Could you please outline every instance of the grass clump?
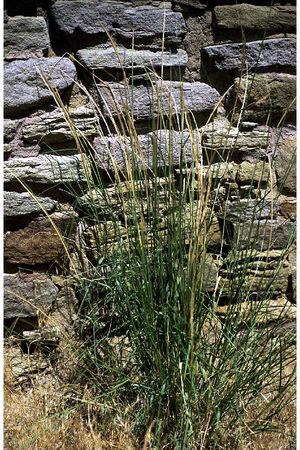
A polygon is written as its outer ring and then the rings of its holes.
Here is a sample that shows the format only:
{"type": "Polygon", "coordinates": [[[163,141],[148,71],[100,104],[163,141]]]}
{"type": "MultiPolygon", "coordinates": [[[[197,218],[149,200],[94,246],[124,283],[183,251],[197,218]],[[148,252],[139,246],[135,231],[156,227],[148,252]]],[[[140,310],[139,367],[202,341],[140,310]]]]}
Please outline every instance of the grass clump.
{"type": "MultiPolygon", "coordinates": [[[[234,142],[228,150],[225,137],[216,157],[200,145],[206,126],[199,128],[191,112],[186,110],[182,101],[182,110],[174,112],[171,94],[168,122],[163,110],[154,120],[155,132],[152,136],[152,154],[145,153],[130,107],[123,113],[112,111],[109,119],[113,125],[113,133],[119,137],[122,164],[107,144],[111,170],[106,176],[112,180],[105,186],[103,173],[99,169],[97,155],[93,154],[94,176],[90,191],[77,201],[82,213],[81,248],[85,251],[90,263],[80,278],[79,289],[82,299],[77,326],[84,343],[78,368],[78,379],[91,384],[102,419],[107,411],[99,405],[110,404],[119,416],[122,410],[131,423],[141,446],[157,449],[236,448],[248,434],[275,430],[274,418],[291,400],[290,395],[294,380],[294,370],[287,373],[284,368],[293,366],[294,332],[280,333],[291,310],[286,301],[278,312],[275,323],[268,315],[268,302],[278,297],[277,277],[282,272],[293,237],[293,229],[281,250],[274,251],[274,237],[268,227],[269,220],[275,221],[274,206],[276,202],[272,165],[257,163],[258,169],[252,173],[245,200],[250,209],[245,236],[243,216],[235,220],[233,226],[225,212],[215,221],[219,198],[229,203],[230,195],[224,197],[224,184],[238,181],[239,164],[229,162],[234,156],[234,142]],[[270,212],[259,222],[262,201],[250,195],[253,189],[264,193],[270,204],[270,212]],[[177,132],[180,137],[176,142],[179,157],[174,163],[174,137],[177,132]],[[226,314],[222,319],[218,311],[223,304],[227,305],[226,314]],[[221,274],[225,267],[231,275],[224,281],[221,274]],[[165,152],[163,163],[160,154],[163,138],[165,152]],[[187,138],[190,146],[187,158],[187,138]]],[[[102,129],[103,140],[112,133],[102,129]]],[[[158,79],[154,84],[159,93],[160,83],[158,79]]]]}
{"type": "MultiPolygon", "coordinates": [[[[76,385],[87,386],[91,396],[87,402],[81,397],[81,403],[92,403],[95,421],[106,423],[110,419],[120,424],[130,424],[131,435],[137,443],[132,448],[174,449],[247,448],[251,434],[261,441],[261,433],[278,432],[276,418],[293,403],[295,334],[288,327],[293,308],[283,296],[279,310],[274,303],[280,292],[277,279],[285,274],[286,257],[294,240],[292,226],[282,248],[278,248],[270,222],[276,223],[276,198],[273,167],[269,159],[254,164],[243,185],[241,167],[235,152],[239,131],[232,137],[229,126],[216,152],[203,144],[205,135],[212,119],[220,119],[218,104],[205,127],[186,107],[182,97],[180,110],[175,109],[171,91],[169,97],[169,108],[159,108],[151,124],[152,133],[146,146],[135,121],[134,109],[125,103],[132,93],[129,81],[125,98],[105,118],[90,96],[91,102],[100,118],[99,137],[109,162],[109,169],[104,170],[99,155],[81,133],[77,132],[70,115],[55,92],[57,101],[64,111],[79,152],[88,154],[93,168],[86,168],[87,180],[85,191],[74,193],[74,206],[81,217],[73,249],[69,254],[74,281],[80,301],[76,324],[77,341],[75,348],[77,364],[73,381],[76,385]],[[233,199],[237,208],[244,204],[240,214],[230,219],[227,207],[233,199]],[[243,186],[244,192],[242,199],[233,194],[243,186]],[[268,205],[268,213],[264,211],[265,201],[268,205]]],[[[148,73],[154,93],[160,98],[163,85],[160,78],[148,73]]]]}

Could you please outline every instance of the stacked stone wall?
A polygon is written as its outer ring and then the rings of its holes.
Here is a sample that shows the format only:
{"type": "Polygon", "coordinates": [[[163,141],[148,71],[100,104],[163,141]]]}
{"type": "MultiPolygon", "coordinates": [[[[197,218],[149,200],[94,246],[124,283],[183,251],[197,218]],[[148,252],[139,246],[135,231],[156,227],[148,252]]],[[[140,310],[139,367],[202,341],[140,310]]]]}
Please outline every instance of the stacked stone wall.
{"type": "MultiPolygon", "coordinates": [[[[95,151],[98,167],[106,173],[111,170],[106,148],[111,147],[119,164],[124,164],[121,141],[128,138],[109,135],[99,136],[99,125],[110,118],[117,98],[120,110],[125,92],[124,71],[133,84],[133,96],[128,99],[139,134],[139,142],[151,162],[153,137],[152,120],[162,110],[168,114],[170,91],[175,105],[179,108],[182,100],[197,120],[199,145],[213,155],[231,149],[231,162],[218,168],[215,177],[222,178],[223,199],[219,198],[219,208],[214,213],[210,242],[212,274],[223,279],[224,293],[230,280],[239,274],[230,274],[230,265],[215,258],[216,250],[225,234],[228,256],[238,233],[237,223],[243,218],[244,226],[235,255],[243,266],[244,249],[251,239],[258,244],[253,259],[253,268],[249,267],[249,279],[253,276],[253,292],[263,289],[273,277],[273,267],[289,240],[295,220],[296,207],[295,152],[296,28],[296,2],[286,2],[252,1],[236,5],[236,1],[175,0],[171,1],[145,0],[118,1],[110,0],[10,0],[5,3],[4,45],[4,159],[5,273],[4,318],[8,325],[17,324],[25,334],[42,323],[43,314],[58,317],[67,328],[75,316],[77,298],[62,272],[65,246],[57,231],[71,241],[82,227],[80,211],[65,186],[85,187],[87,172],[94,169],[89,166],[89,156],[80,154],[61,108],[55,101],[47,83],[50,79],[51,89],[60,94],[68,114],[95,151]],[[164,65],[161,95],[158,100],[143,73],[146,67],[159,71],[164,65]],[[234,104],[244,109],[243,120],[231,112],[234,104]],[[261,277],[258,283],[256,259],[260,263],[261,277]],[[102,78],[107,84],[97,83],[96,77],[102,78]],[[250,226],[254,214],[255,230],[250,226]],[[222,219],[226,207],[226,225],[222,219]],[[216,114],[209,117],[219,103],[216,114]],[[93,103],[85,90],[94,98],[93,103]],[[35,197],[27,192],[26,185],[35,197]]],[[[295,257],[293,249],[286,257],[275,280],[276,297],[286,296],[293,303],[295,294],[295,257]]],[[[180,138],[175,131],[171,134],[175,166],[180,154],[180,138]]],[[[165,129],[160,136],[159,147],[163,165],[165,145],[171,138],[165,129]]],[[[108,179],[106,188],[114,209],[119,208],[108,179]]],[[[186,158],[192,158],[188,131],[185,146],[186,158]]],[[[211,274],[207,290],[215,290],[215,282],[211,274]]],[[[114,111],[114,119],[121,111],[114,111]]]]}

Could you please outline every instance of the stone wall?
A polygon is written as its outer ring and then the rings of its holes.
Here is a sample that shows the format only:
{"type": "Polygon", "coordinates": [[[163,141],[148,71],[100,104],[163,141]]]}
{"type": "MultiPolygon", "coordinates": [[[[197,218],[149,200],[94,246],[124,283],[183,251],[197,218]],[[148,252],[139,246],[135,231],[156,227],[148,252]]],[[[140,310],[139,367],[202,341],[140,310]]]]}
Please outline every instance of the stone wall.
{"type": "MultiPolygon", "coordinates": [[[[4,317],[8,325],[14,324],[24,335],[44,323],[45,314],[58,318],[59,326],[68,328],[74,317],[77,299],[74,291],[62,274],[63,258],[66,250],[57,230],[71,242],[83,226],[79,210],[65,186],[85,187],[87,172],[94,170],[88,156],[80,154],[61,108],[55,101],[52,94],[59,93],[68,114],[95,151],[98,167],[105,172],[111,171],[107,148],[113,148],[118,164],[123,165],[122,138],[104,132],[99,136],[99,128],[104,129],[103,122],[114,119],[124,107],[122,99],[126,93],[124,74],[134,83],[132,98],[128,99],[139,134],[140,145],[151,160],[154,140],[158,139],[152,129],[152,119],[161,110],[168,114],[170,94],[175,108],[179,108],[182,100],[197,120],[199,146],[211,155],[230,153],[231,161],[218,166],[215,178],[221,180],[223,196],[220,200],[218,209],[213,212],[211,242],[211,266],[215,278],[221,277],[225,293],[229,279],[239,275],[230,273],[230,253],[233,247],[242,267],[247,243],[261,235],[248,276],[253,278],[253,290],[260,292],[274,276],[274,267],[282,250],[288,243],[296,214],[295,141],[296,39],[296,2],[276,1],[271,9],[268,1],[253,1],[236,5],[235,1],[176,0],[163,2],[158,0],[25,0],[9,0],[5,3],[4,48],[4,76],[5,84],[4,107],[4,156],[5,276],[4,317]],[[146,68],[160,71],[163,64],[162,96],[158,99],[144,73],[146,68]],[[226,257],[221,264],[215,257],[224,232],[227,248],[226,257]],[[204,125],[217,104],[221,104],[208,125],[204,125]],[[244,223],[242,235],[237,238],[241,216],[244,223]],[[245,111],[241,121],[238,113],[242,107],[245,111]],[[26,186],[33,192],[36,198],[27,192],[26,186]],[[251,225],[254,213],[255,230],[251,225]],[[87,92],[95,99],[92,103],[87,92]],[[95,77],[105,80],[102,84],[95,77]],[[277,125],[284,114],[284,121],[277,125]]],[[[287,256],[275,280],[275,296],[295,301],[295,256],[293,250],[287,256]]],[[[173,154],[175,165],[181,149],[180,138],[174,130],[172,134],[173,154]]],[[[166,129],[159,136],[159,149],[162,160],[170,136],[166,129]]],[[[118,207],[108,179],[106,188],[114,209],[118,207]]],[[[192,158],[188,132],[184,150],[187,158],[192,158]]],[[[215,290],[215,281],[210,276],[207,290],[215,290]]]]}

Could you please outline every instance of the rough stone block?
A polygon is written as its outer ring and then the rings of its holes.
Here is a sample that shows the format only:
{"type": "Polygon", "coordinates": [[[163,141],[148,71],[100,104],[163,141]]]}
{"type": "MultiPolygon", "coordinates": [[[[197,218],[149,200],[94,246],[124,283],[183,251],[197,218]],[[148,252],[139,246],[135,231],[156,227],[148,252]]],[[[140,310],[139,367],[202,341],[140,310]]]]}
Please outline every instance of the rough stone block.
{"type": "Polygon", "coordinates": [[[179,42],[185,31],[185,23],[182,14],[177,12],[173,12],[170,8],[157,8],[151,5],[132,7],[125,3],[113,1],[111,2],[96,2],[89,0],[73,1],[57,0],[50,10],[50,13],[59,31],[62,32],[69,45],[74,49],[84,48],[99,43],[104,39],[108,40],[107,33],[111,34],[117,38],[123,39],[131,41],[133,37],[136,43],[142,40],[149,45],[156,38],[160,38],[160,46],[163,30],[166,40],[174,44],[179,42]]]}
{"type": "Polygon", "coordinates": [[[275,147],[275,167],[277,178],[277,186],[279,191],[283,194],[291,196],[296,196],[297,181],[296,176],[296,129],[292,127],[284,127],[278,130],[277,131],[278,138],[275,147]]]}
{"type": "MultiPolygon", "coordinates": [[[[54,112],[43,114],[39,116],[28,118],[24,121],[22,128],[22,137],[26,143],[32,144],[37,143],[48,143],[46,144],[58,143],[72,140],[74,137],[73,133],[63,113],[56,109],[54,112]]],[[[69,114],[77,133],[82,135],[86,138],[94,138],[97,134],[97,120],[93,110],[84,107],[80,107],[73,110],[69,110],[69,114]]]]}
{"type": "Polygon", "coordinates": [[[243,4],[233,5],[220,5],[215,7],[214,11],[216,19],[216,26],[220,28],[236,29],[241,27],[245,30],[261,30],[266,31],[289,32],[296,30],[296,6],[261,6],[244,3],[243,4]]]}
{"type": "Polygon", "coordinates": [[[3,126],[4,124],[4,138],[5,142],[9,142],[13,140],[15,137],[17,133],[17,131],[22,122],[21,120],[18,120],[4,119],[3,126]]]}
{"type": "Polygon", "coordinates": [[[134,70],[147,68],[174,67],[185,67],[188,61],[187,53],[183,50],[179,49],[176,53],[164,52],[155,52],[148,50],[135,50],[119,47],[115,48],[111,47],[105,49],[104,48],[96,48],[91,48],[79,50],[76,55],[77,59],[90,70],[96,71],[113,69],[132,69],[134,70]]]}
{"type": "Polygon", "coordinates": [[[297,216],[297,202],[296,198],[292,197],[287,197],[282,195],[278,197],[278,202],[280,215],[286,219],[290,220],[295,221],[297,216]]]}
{"type": "Polygon", "coordinates": [[[37,157],[25,158],[15,158],[5,162],[4,165],[4,182],[14,182],[19,179],[26,183],[30,182],[44,184],[69,183],[77,183],[86,181],[86,177],[89,173],[89,166],[87,165],[87,161],[82,155],[66,156],[41,155],[37,157]]]}
{"type": "Polygon", "coordinates": [[[68,244],[68,240],[74,230],[76,215],[72,212],[68,214],[64,212],[56,212],[47,217],[41,217],[34,220],[27,226],[19,230],[7,232],[5,236],[4,252],[6,262],[14,264],[22,264],[31,265],[52,263],[66,255],[65,248],[68,244]],[[56,230],[53,225],[55,223],[56,230]]]}
{"type": "Polygon", "coordinates": [[[254,158],[265,156],[267,151],[270,139],[270,132],[268,127],[258,127],[254,126],[250,131],[244,131],[231,125],[227,119],[221,118],[213,121],[202,128],[203,132],[203,139],[202,144],[205,149],[209,151],[215,151],[229,153],[230,155],[237,154],[248,156],[252,156],[254,158]]]}
{"type": "Polygon", "coordinates": [[[23,273],[19,272],[18,274],[4,274],[4,319],[36,317],[41,311],[46,312],[54,301],[58,293],[58,289],[47,275],[39,273],[23,273]]]}
{"type": "MultiPolygon", "coordinates": [[[[296,76],[288,74],[265,73],[267,74],[257,74],[253,76],[244,77],[235,79],[232,94],[232,103],[237,98],[238,102],[237,104],[238,110],[244,102],[245,93],[247,93],[246,103],[243,112],[243,120],[255,120],[259,122],[268,122],[269,123],[281,118],[286,114],[286,119],[295,120],[295,116],[296,104],[295,100],[296,92],[296,76]]],[[[239,119],[239,115],[237,112],[234,117],[235,122],[239,119]]]]}
{"type": "Polygon", "coordinates": [[[26,216],[43,212],[51,213],[57,207],[57,202],[48,197],[39,197],[38,196],[36,200],[31,194],[26,192],[20,193],[16,192],[6,191],[4,194],[4,217],[9,218],[14,218],[26,216]]]}
{"type": "Polygon", "coordinates": [[[207,61],[207,66],[205,69],[208,74],[213,70],[224,71],[228,71],[239,70],[243,68],[249,71],[254,71],[261,68],[270,70],[276,68],[283,67],[292,70],[296,70],[296,40],[289,38],[276,38],[274,39],[269,39],[250,42],[246,43],[223,44],[205,47],[203,51],[204,56],[207,61]]]}
{"type": "MultiPolygon", "coordinates": [[[[231,296],[242,291],[244,295],[250,292],[266,292],[269,288],[278,293],[285,293],[288,287],[288,262],[282,249],[272,250],[265,250],[253,249],[249,244],[249,249],[235,249],[228,254],[223,263],[220,269],[220,287],[223,295],[231,296]]],[[[221,306],[219,312],[223,311],[221,306]]]]}
{"type": "Polygon", "coordinates": [[[256,220],[270,218],[271,214],[276,211],[276,207],[272,204],[271,200],[257,199],[238,199],[240,200],[227,201],[223,203],[221,207],[216,211],[216,215],[220,217],[225,220],[236,222],[243,218],[243,220],[256,220]]]}
{"type": "Polygon", "coordinates": [[[208,5],[206,4],[208,3],[202,3],[202,1],[198,0],[174,0],[174,2],[173,3],[182,7],[191,8],[202,11],[206,9],[208,5]]]}
{"type": "Polygon", "coordinates": [[[32,58],[25,60],[17,60],[4,63],[4,81],[5,85],[4,98],[4,111],[7,116],[13,116],[45,103],[53,102],[53,96],[43,80],[42,76],[55,88],[60,92],[70,87],[73,83],[76,72],[75,66],[69,59],[65,58],[52,57],[50,58],[32,58]]]}
{"type": "Polygon", "coordinates": [[[157,130],[159,131],[149,133],[145,135],[138,135],[138,142],[132,142],[130,138],[117,136],[107,137],[99,137],[94,140],[94,145],[96,153],[96,161],[98,166],[105,170],[125,169],[128,163],[143,167],[153,167],[154,158],[156,158],[158,166],[178,165],[185,162],[190,162],[197,157],[201,153],[200,134],[196,132],[192,135],[188,132],[180,132],[164,130],[157,130]]]}
{"type": "Polygon", "coordinates": [[[50,48],[50,41],[46,23],[44,17],[25,17],[17,16],[15,17],[9,18],[8,22],[4,25],[4,54],[5,58],[23,58],[40,57],[44,56],[45,51],[50,48]]]}
{"type": "Polygon", "coordinates": [[[238,179],[240,183],[247,184],[251,184],[260,185],[264,184],[269,183],[272,178],[275,185],[275,176],[274,171],[271,165],[264,161],[258,161],[253,164],[247,161],[243,161],[239,166],[237,179],[238,179]]]}
{"type": "Polygon", "coordinates": [[[238,222],[234,226],[234,232],[232,240],[233,247],[239,250],[248,249],[255,249],[259,251],[273,250],[277,250],[285,249],[293,239],[295,231],[295,227],[293,222],[281,220],[280,219],[274,220],[248,221],[243,221],[241,217],[238,222]]]}
{"type": "Polygon", "coordinates": [[[210,112],[214,109],[220,98],[218,91],[205,83],[195,82],[196,83],[163,81],[157,83],[154,87],[141,85],[133,87],[129,87],[122,84],[110,83],[105,87],[99,86],[100,103],[101,103],[105,116],[116,116],[122,113],[124,114],[129,112],[137,120],[148,120],[158,115],[167,116],[183,112],[204,113],[210,112]]]}

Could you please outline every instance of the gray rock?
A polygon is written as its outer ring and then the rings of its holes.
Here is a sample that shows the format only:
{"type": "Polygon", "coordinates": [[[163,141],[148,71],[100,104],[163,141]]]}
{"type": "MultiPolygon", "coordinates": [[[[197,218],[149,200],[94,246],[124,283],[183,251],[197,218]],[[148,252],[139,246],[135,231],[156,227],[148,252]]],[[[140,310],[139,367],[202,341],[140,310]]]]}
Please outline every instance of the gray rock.
{"type": "MultiPolygon", "coordinates": [[[[48,144],[64,142],[74,139],[74,134],[69,125],[63,113],[59,110],[55,110],[54,112],[42,114],[42,115],[26,119],[22,128],[22,136],[24,141],[29,144],[38,143],[46,143],[48,144]]],[[[80,107],[69,111],[70,117],[78,135],[82,133],[85,138],[91,138],[97,136],[97,120],[93,111],[93,110],[84,107],[80,107]]]]}
{"type": "Polygon", "coordinates": [[[17,60],[4,63],[4,81],[5,85],[4,98],[4,107],[5,115],[12,116],[19,113],[42,104],[53,101],[53,96],[43,80],[42,76],[55,88],[60,92],[70,87],[73,83],[76,72],[75,66],[69,59],[65,58],[52,57],[50,58],[32,58],[25,60],[17,60]]]}
{"type": "Polygon", "coordinates": [[[172,67],[185,67],[188,60],[187,53],[183,50],[179,49],[177,53],[163,52],[153,52],[149,50],[134,50],[118,47],[114,50],[113,46],[105,49],[99,48],[90,48],[77,51],[77,59],[89,69],[92,70],[117,69],[143,69],[147,67],[149,68],[172,67]]]}
{"type": "Polygon", "coordinates": [[[15,158],[5,162],[4,165],[4,182],[12,182],[19,179],[26,183],[30,182],[44,184],[69,183],[82,182],[86,182],[86,174],[85,169],[89,175],[89,167],[86,160],[82,155],[66,156],[40,155],[42,156],[27,158],[15,158]]]}
{"type": "Polygon", "coordinates": [[[244,221],[242,216],[239,221],[234,224],[234,232],[232,240],[232,246],[238,250],[249,249],[254,249],[260,251],[285,249],[290,244],[294,237],[295,231],[295,224],[289,221],[279,220],[244,221]]]}
{"type": "Polygon", "coordinates": [[[150,5],[133,7],[125,3],[113,1],[111,2],[96,2],[89,0],[58,0],[50,9],[50,13],[59,30],[62,32],[70,45],[78,49],[90,46],[91,39],[94,39],[93,45],[107,37],[107,33],[112,34],[118,38],[127,39],[131,41],[133,37],[136,42],[143,40],[150,44],[150,41],[157,37],[161,38],[164,30],[166,40],[177,43],[185,31],[185,23],[181,13],[174,12],[170,9],[156,8],[150,5]]]}
{"type": "Polygon", "coordinates": [[[203,260],[203,267],[198,269],[203,271],[203,273],[201,289],[205,292],[212,292],[214,291],[217,284],[218,278],[218,268],[212,256],[208,254],[207,254],[204,260],[204,257],[203,260]]]}
{"type": "Polygon", "coordinates": [[[21,120],[18,120],[4,119],[3,126],[4,124],[4,138],[5,142],[9,142],[13,140],[15,137],[17,133],[17,131],[22,122],[21,120]]]}
{"type": "Polygon", "coordinates": [[[296,152],[297,146],[296,139],[297,137],[295,128],[289,127],[283,127],[282,129],[277,130],[278,138],[275,147],[275,152],[276,156],[275,161],[275,167],[277,178],[277,186],[280,192],[287,195],[296,197],[297,182],[296,175],[296,152]]]}
{"type": "Polygon", "coordinates": [[[58,289],[48,276],[40,273],[19,273],[17,274],[4,274],[4,318],[7,319],[17,318],[36,317],[41,311],[46,312],[54,301],[58,293],[58,289]]]}
{"type": "Polygon", "coordinates": [[[25,192],[21,193],[8,191],[4,193],[4,217],[9,218],[21,216],[27,216],[31,214],[41,213],[42,211],[46,211],[49,213],[53,211],[57,205],[57,202],[48,197],[39,197],[38,196],[36,200],[30,193],[25,192]]]}
{"type": "Polygon", "coordinates": [[[296,66],[296,40],[288,38],[280,38],[276,39],[269,39],[262,41],[255,41],[244,44],[226,44],[204,47],[203,52],[207,59],[208,65],[206,69],[208,73],[213,70],[219,70],[223,71],[238,70],[243,67],[250,71],[259,68],[270,69],[276,67],[286,67],[295,70],[296,66]]]}
{"type": "Polygon", "coordinates": [[[274,214],[276,207],[272,204],[271,200],[257,199],[240,199],[233,201],[227,201],[223,203],[221,208],[217,212],[216,210],[216,215],[226,220],[231,221],[238,221],[241,217],[244,220],[254,220],[270,218],[272,211],[274,214]]]}
{"type": "Polygon", "coordinates": [[[50,41],[46,23],[44,17],[27,17],[17,16],[9,18],[8,22],[4,26],[4,54],[5,58],[19,58],[42,57],[45,51],[50,48],[50,41]]]}
{"type": "Polygon", "coordinates": [[[181,156],[183,157],[183,161],[190,162],[195,158],[197,153],[201,154],[200,133],[195,132],[193,136],[188,132],[181,132],[163,130],[138,136],[138,142],[132,142],[130,138],[117,136],[111,137],[99,137],[94,140],[94,145],[97,157],[96,161],[99,167],[105,170],[113,170],[116,168],[125,169],[128,162],[136,164],[139,166],[153,167],[154,149],[157,151],[157,166],[169,166],[171,162],[175,165],[179,165],[181,156]]]}
{"type": "Polygon", "coordinates": [[[182,108],[184,108],[184,112],[203,113],[212,112],[221,97],[215,89],[204,83],[194,82],[196,83],[163,81],[158,83],[153,87],[141,85],[133,87],[129,87],[122,84],[110,83],[105,87],[99,86],[100,103],[102,104],[103,110],[105,116],[116,116],[122,113],[131,113],[135,119],[140,120],[150,119],[160,114],[166,116],[170,115],[170,107],[172,107],[172,114],[183,112],[182,108]]]}
{"type": "Polygon", "coordinates": [[[201,0],[174,0],[174,4],[177,5],[183,6],[184,7],[193,8],[199,10],[203,10],[207,9],[207,3],[205,4],[201,2],[199,1],[201,0]]]}
{"type": "Polygon", "coordinates": [[[270,183],[272,177],[273,181],[275,181],[275,175],[273,167],[268,163],[264,161],[258,161],[254,163],[251,163],[247,161],[243,161],[239,166],[238,173],[237,177],[240,183],[254,185],[259,185],[262,189],[262,184],[270,183]]]}
{"type": "MultiPolygon", "coordinates": [[[[253,76],[244,77],[235,79],[232,94],[232,103],[237,100],[236,104],[238,112],[243,105],[243,120],[256,120],[260,122],[269,122],[280,119],[285,115],[287,119],[291,121],[295,120],[295,116],[296,104],[295,100],[296,94],[296,76],[283,73],[278,74],[274,73],[266,73],[264,74],[257,74],[253,76]],[[245,102],[245,92],[247,94],[245,102]]],[[[234,121],[238,121],[240,117],[239,113],[234,114],[234,121]]]]}
{"type": "Polygon", "coordinates": [[[216,6],[214,10],[215,14],[217,27],[222,28],[236,29],[241,27],[245,30],[283,31],[284,32],[294,31],[296,28],[296,6],[260,6],[243,3],[238,5],[222,5],[216,6]]]}
{"type": "Polygon", "coordinates": [[[225,152],[232,154],[232,152],[236,153],[259,156],[265,156],[270,139],[270,132],[268,127],[255,127],[250,131],[240,131],[238,127],[231,126],[230,122],[224,118],[217,119],[202,128],[203,132],[203,139],[202,143],[204,148],[209,151],[225,152]]]}

